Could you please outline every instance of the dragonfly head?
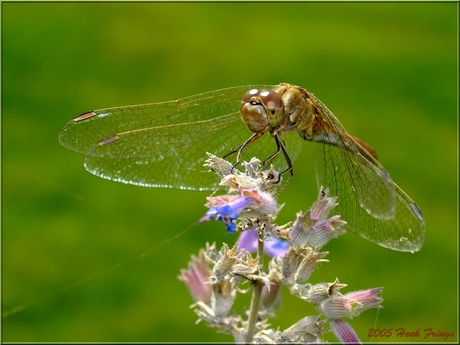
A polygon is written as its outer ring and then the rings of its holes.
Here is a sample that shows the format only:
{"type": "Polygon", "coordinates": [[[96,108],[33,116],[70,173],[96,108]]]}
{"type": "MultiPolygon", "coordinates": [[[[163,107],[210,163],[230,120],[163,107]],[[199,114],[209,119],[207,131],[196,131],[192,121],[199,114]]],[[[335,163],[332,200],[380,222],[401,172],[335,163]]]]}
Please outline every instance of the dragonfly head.
{"type": "Polygon", "coordinates": [[[281,125],[284,119],[284,109],[283,102],[280,95],[276,92],[257,89],[251,89],[243,96],[241,112],[244,120],[250,130],[255,133],[263,131],[269,126],[275,128],[281,125]]]}

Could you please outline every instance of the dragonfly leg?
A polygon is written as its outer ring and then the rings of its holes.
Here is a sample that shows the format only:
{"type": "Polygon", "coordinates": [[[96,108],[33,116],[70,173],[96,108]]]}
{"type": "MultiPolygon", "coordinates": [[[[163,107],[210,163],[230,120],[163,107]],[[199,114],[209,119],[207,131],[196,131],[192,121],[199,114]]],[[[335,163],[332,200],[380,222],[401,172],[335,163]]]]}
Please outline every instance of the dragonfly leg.
{"type": "Polygon", "coordinates": [[[290,175],[283,188],[284,189],[290,181],[292,178],[294,173],[293,168],[292,162],[286,150],[285,149],[283,142],[279,138],[279,136],[275,134],[274,136],[277,146],[277,151],[269,157],[263,162],[263,166],[265,170],[266,165],[272,161],[280,152],[282,152],[284,156],[287,163],[287,168],[283,171],[279,173],[278,181],[275,183],[279,183],[282,175],[290,171],[290,175]]]}
{"type": "MultiPolygon", "coordinates": [[[[294,175],[292,162],[285,148],[283,143],[279,137],[276,133],[274,136],[276,142],[277,148],[276,152],[266,159],[264,161],[262,165],[265,170],[266,165],[272,161],[281,151],[284,156],[287,163],[287,168],[278,174],[278,178],[277,184],[281,181],[281,176],[286,173],[290,171],[290,175],[286,182],[279,193],[286,187],[294,175]]],[[[252,143],[259,139],[265,132],[259,132],[254,134],[242,144],[230,152],[226,154],[222,157],[224,159],[236,153],[237,155],[236,159],[236,163],[232,167],[232,171],[241,161],[241,155],[243,150],[252,143]]]]}
{"type": "Polygon", "coordinates": [[[222,158],[225,159],[230,156],[236,153],[237,154],[236,159],[236,163],[233,165],[232,170],[241,162],[241,154],[244,148],[260,138],[263,134],[263,132],[261,133],[256,133],[254,134],[242,144],[230,152],[224,155],[222,158]]]}

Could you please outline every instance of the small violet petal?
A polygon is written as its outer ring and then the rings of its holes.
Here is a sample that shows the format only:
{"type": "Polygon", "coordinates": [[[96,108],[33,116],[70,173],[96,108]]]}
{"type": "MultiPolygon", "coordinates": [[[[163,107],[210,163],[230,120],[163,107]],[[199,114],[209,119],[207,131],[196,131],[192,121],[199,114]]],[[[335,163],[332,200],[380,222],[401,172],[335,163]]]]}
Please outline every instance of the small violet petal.
{"type": "Polygon", "coordinates": [[[238,240],[238,245],[239,249],[244,249],[249,252],[251,253],[256,251],[257,249],[257,232],[252,230],[249,230],[242,232],[238,240]]]}
{"type": "MultiPolygon", "coordinates": [[[[284,256],[289,247],[289,243],[278,238],[274,238],[264,242],[264,252],[268,255],[272,257],[284,256]]],[[[252,230],[247,230],[242,233],[238,241],[240,249],[244,249],[251,253],[256,251],[258,244],[258,239],[257,232],[252,230]]]]}
{"type": "Polygon", "coordinates": [[[289,243],[288,241],[284,241],[278,238],[274,238],[274,239],[265,242],[264,250],[266,254],[272,257],[277,257],[284,256],[286,253],[289,247],[289,243]]]}
{"type": "Polygon", "coordinates": [[[225,204],[219,205],[211,206],[205,216],[200,219],[200,223],[201,222],[209,220],[214,217],[216,220],[225,222],[226,226],[227,232],[234,233],[237,225],[233,221],[238,218],[239,213],[249,206],[253,201],[253,199],[249,197],[240,197],[236,199],[225,204]]]}

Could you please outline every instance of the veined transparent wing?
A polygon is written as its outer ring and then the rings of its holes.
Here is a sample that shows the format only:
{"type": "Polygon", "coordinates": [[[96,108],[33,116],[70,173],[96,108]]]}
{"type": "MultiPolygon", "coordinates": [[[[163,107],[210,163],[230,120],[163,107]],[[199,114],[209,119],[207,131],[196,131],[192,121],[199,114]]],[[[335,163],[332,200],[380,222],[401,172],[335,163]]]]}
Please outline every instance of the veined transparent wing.
{"type": "Polygon", "coordinates": [[[395,184],[388,173],[378,161],[369,156],[365,157],[356,150],[349,150],[351,140],[354,145],[360,145],[346,131],[329,109],[315,97],[311,96],[325,122],[330,126],[331,134],[338,145],[332,145],[316,143],[316,169],[318,186],[328,187],[331,195],[337,195],[339,205],[335,210],[348,224],[344,227],[381,246],[395,250],[413,252],[419,250],[424,242],[425,234],[425,226],[422,214],[420,210],[410,197],[395,184]]]}
{"type": "MultiPolygon", "coordinates": [[[[242,95],[251,88],[272,88],[272,86],[250,85],[212,91],[180,99],[175,101],[102,109],[83,114],[68,122],[59,134],[59,142],[65,148],[86,155],[85,168],[90,172],[101,177],[120,182],[151,187],[167,187],[197,190],[213,190],[218,188],[219,177],[202,165],[207,158],[206,152],[210,152],[218,156],[222,156],[239,146],[252,135],[241,118],[240,111],[242,95]]],[[[267,134],[243,151],[243,158],[248,160],[254,156],[263,159],[271,155],[276,149],[274,140],[267,134]]],[[[289,153],[294,160],[300,149],[300,140],[293,140],[287,135],[289,153]]]]}

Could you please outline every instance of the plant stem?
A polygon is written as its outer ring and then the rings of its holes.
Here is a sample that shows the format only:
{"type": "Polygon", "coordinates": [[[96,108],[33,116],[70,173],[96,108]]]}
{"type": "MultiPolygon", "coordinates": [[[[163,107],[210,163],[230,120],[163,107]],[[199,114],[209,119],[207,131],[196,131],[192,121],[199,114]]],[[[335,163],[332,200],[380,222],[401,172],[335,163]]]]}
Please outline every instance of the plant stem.
{"type": "MultiPolygon", "coordinates": [[[[250,310],[247,328],[246,337],[246,342],[248,343],[252,342],[254,335],[255,329],[255,325],[257,320],[260,301],[263,286],[263,282],[259,280],[253,282],[254,289],[251,301],[250,310]]],[[[259,261],[259,267],[263,270],[263,262],[264,254],[263,252],[264,244],[263,240],[262,240],[259,235],[257,254],[259,261]]]]}

